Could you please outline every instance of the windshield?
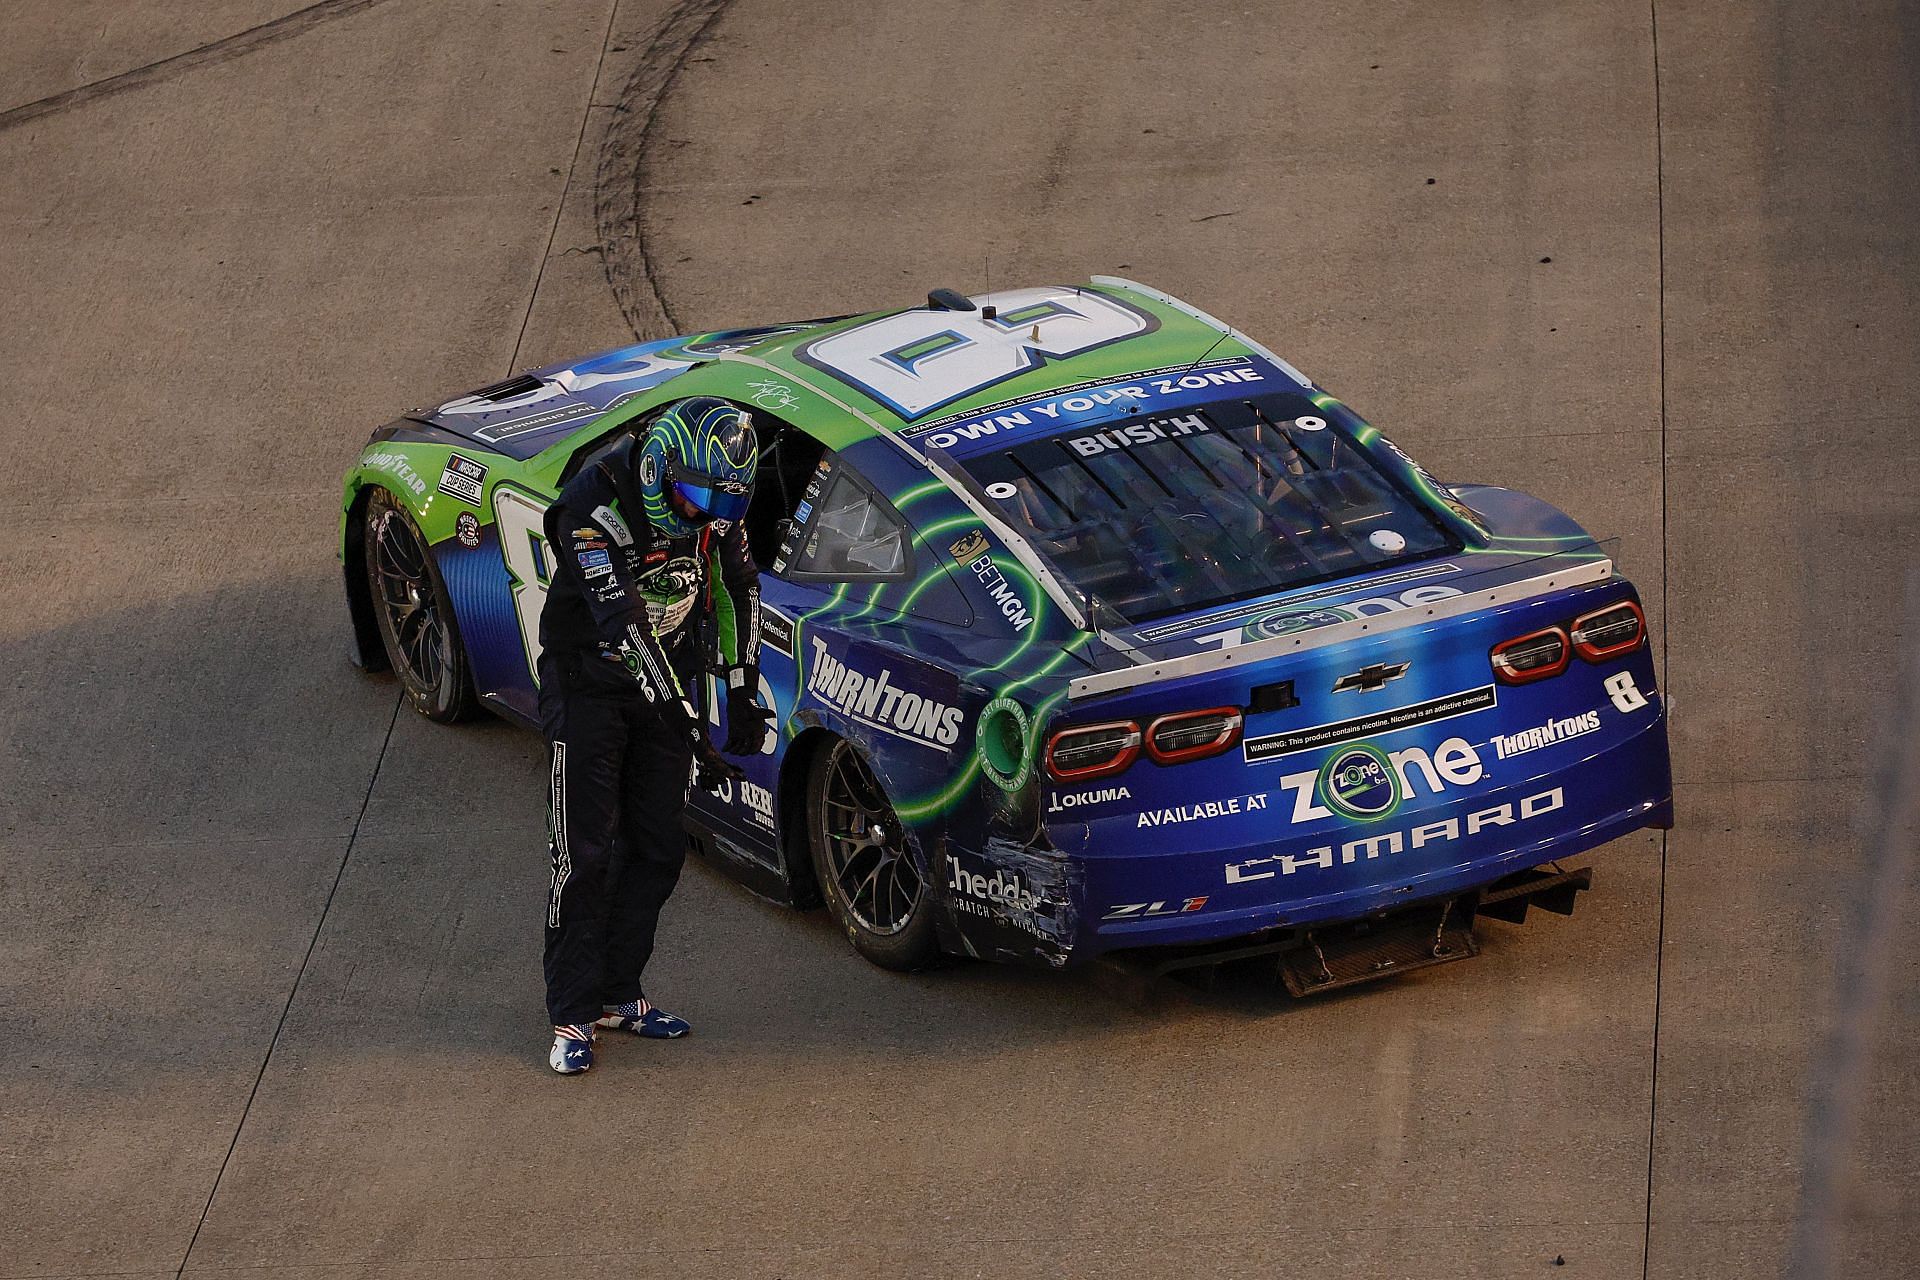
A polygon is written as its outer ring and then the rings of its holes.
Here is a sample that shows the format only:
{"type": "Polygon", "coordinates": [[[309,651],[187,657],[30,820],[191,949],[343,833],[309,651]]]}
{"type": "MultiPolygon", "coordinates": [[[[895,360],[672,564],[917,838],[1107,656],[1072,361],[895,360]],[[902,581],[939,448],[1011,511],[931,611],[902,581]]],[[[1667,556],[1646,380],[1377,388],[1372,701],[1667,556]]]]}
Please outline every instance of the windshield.
{"type": "Polygon", "coordinates": [[[1458,549],[1457,543],[1429,510],[1372,464],[1339,423],[1301,396],[1273,395],[1201,404],[1169,412],[1123,416],[959,461],[1004,517],[1070,582],[1131,622],[1194,610],[1458,549]]]}

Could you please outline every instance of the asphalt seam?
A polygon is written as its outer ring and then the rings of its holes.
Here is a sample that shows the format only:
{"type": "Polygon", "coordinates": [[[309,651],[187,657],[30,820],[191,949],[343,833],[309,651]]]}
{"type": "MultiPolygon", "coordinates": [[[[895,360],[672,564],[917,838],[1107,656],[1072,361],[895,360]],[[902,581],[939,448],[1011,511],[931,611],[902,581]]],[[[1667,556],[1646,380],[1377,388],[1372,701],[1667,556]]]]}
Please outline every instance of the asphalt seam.
{"type": "MultiPolygon", "coordinates": [[[[404,690],[396,694],[393,710],[361,806],[307,948],[228,1147],[175,1275],[176,1280],[183,1276],[239,1142],[331,910],[336,895],[349,864],[382,769],[405,698],[404,690]]],[[[619,9],[619,0],[609,3],[606,28],[572,158],[510,360],[507,371],[509,375],[516,364],[552,250],[592,114],[594,100],[619,9]]],[[[359,0],[360,8],[379,0],[359,0]]]]}
{"type": "Polygon", "coordinates": [[[298,36],[322,24],[380,4],[385,0],[321,0],[314,4],[215,41],[133,69],[0,112],[0,132],[48,116],[144,86],[168,80],[195,69],[228,61],[258,48],[298,36]]]}
{"type": "Polygon", "coordinates": [[[608,7],[608,15],[601,48],[589,89],[580,127],[546,242],[508,365],[507,376],[511,377],[517,364],[544,277],[545,267],[551,259],[558,228],[564,216],[574,177],[592,117],[593,107],[620,6],[620,0],[612,0],[608,7]]]}
{"type": "Polygon", "coordinates": [[[396,694],[389,724],[368,783],[361,807],[307,947],[228,1147],[180,1262],[174,1273],[176,1280],[183,1275],[234,1154],[308,968],[350,861],[384,763],[405,697],[403,691],[396,694]]]}
{"type": "MultiPolygon", "coordinates": [[[[196,1268],[195,1275],[291,1271],[348,1270],[356,1273],[493,1262],[543,1261],[575,1257],[571,1252],[516,1252],[467,1255],[426,1255],[378,1261],[339,1258],[303,1263],[231,1263],[196,1268]]],[[[1514,1232],[1559,1229],[1611,1229],[1639,1225],[1639,1219],[1571,1219],[1476,1222],[1419,1223],[1304,1231],[1281,1227],[1259,1233],[1262,1240],[1275,1236],[1313,1240],[1414,1234],[1442,1229],[1465,1233],[1514,1232]]],[[[785,1241],[761,1246],[698,1245],[638,1250],[596,1250],[596,1256],[608,1258],[703,1255],[734,1257],[831,1250],[834,1240],[785,1241]]],[[[1039,1236],[975,1236],[926,1242],[937,1248],[990,1247],[1007,1244],[1038,1244],[1111,1243],[1111,1235],[1065,1233],[1039,1236]]],[[[161,1269],[67,1272],[0,1273],[0,1280],[106,1280],[113,1277],[152,1277],[169,1274],[161,1269]]],[[[1689,1219],[1690,1224],[1709,1227],[1775,1226],[1799,1222],[1805,1215],[1757,1214],[1689,1219]]],[[[1905,1224],[1916,1220],[1909,1211],[1851,1213],[1849,1221],[1905,1224]]],[[[1216,1234],[1193,1232],[1168,1239],[1218,1239],[1216,1234]]]]}
{"type": "MultiPolygon", "coordinates": [[[[1667,345],[1664,218],[1664,147],[1658,38],[1657,0],[1649,0],[1649,27],[1652,74],[1656,184],[1656,250],[1657,362],[1660,433],[1661,636],[1660,677],[1662,687],[1669,695],[1669,648],[1672,625],[1670,610],[1667,345]]],[[[1648,1280],[1651,1266],[1651,1238],[1655,1191],[1660,1033],[1664,970],[1664,935],[1671,829],[1661,833],[1649,1090],[1642,1269],[1642,1280],[1648,1280]]]]}

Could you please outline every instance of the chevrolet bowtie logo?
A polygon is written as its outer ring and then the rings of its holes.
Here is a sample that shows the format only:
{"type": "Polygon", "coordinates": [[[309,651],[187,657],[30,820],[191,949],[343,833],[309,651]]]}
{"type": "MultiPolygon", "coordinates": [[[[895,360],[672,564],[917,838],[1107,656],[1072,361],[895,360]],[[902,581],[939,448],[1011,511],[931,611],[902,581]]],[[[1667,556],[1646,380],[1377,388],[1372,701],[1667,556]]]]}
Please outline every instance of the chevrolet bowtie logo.
{"type": "Polygon", "coordinates": [[[1410,664],[1406,662],[1392,664],[1375,663],[1337,679],[1333,687],[1334,692],[1350,690],[1371,691],[1384,687],[1387,683],[1405,675],[1410,664]]]}

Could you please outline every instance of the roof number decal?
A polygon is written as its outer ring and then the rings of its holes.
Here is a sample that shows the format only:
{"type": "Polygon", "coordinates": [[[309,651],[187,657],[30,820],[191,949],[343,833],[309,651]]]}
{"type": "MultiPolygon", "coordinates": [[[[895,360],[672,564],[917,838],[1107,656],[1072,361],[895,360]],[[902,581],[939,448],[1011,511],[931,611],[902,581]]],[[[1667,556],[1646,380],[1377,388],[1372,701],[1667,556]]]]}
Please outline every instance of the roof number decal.
{"type": "Polygon", "coordinates": [[[1056,359],[1064,359],[1152,331],[1157,324],[1147,313],[1099,293],[1037,287],[991,295],[975,300],[996,310],[990,320],[983,312],[913,310],[890,315],[800,346],[798,358],[853,386],[909,421],[1056,359]]]}

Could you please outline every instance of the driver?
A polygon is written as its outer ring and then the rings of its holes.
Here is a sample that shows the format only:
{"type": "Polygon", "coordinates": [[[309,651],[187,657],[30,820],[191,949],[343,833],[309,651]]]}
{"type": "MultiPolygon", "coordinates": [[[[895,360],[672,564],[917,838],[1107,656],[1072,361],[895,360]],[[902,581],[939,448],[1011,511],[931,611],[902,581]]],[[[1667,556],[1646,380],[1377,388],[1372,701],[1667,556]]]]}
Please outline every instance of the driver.
{"type": "Polygon", "coordinates": [[[677,401],[644,426],[593,454],[545,514],[545,531],[554,562],[540,629],[539,707],[549,754],[549,832],[552,875],[545,917],[544,962],[548,1009],[554,1035],[548,1063],[561,1074],[579,1074],[592,1066],[596,1026],[667,1039],[687,1034],[688,1022],[651,1005],[640,986],[662,907],[674,889],[684,861],[686,839],[680,823],[693,771],[708,790],[744,776],[711,744],[689,691],[705,689],[710,648],[717,647],[727,689],[725,752],[746,757],[762,750],[771,712],[758,705],[759,579],[741,522],[750,501],[757,463],[756,436],[748,413],[720,399],[699,397],[677,401]],[[718,646],[702,641],[711,614],[718,646]]]}

